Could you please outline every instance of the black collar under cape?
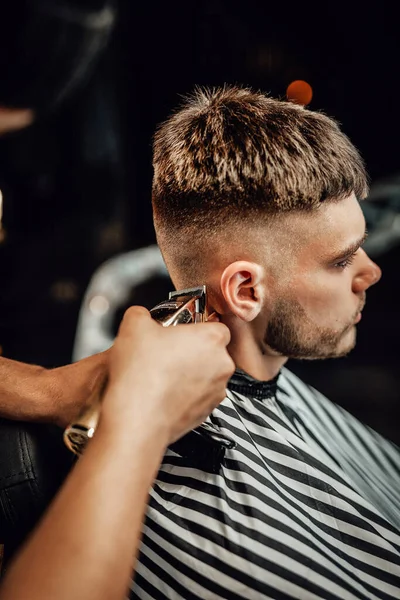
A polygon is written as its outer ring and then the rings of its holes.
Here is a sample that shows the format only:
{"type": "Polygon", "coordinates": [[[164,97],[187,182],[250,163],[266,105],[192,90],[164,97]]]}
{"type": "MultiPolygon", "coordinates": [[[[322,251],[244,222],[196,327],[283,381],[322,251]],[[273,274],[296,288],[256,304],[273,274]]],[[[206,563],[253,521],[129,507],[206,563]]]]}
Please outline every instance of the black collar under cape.
{"type": "Polygon", "coordinates": [[[228,383],[228,389],[241,394],[247,397],[257,398],[262,400],[275,397],[277,392],[277,384],[279,376],[279,372],[273,379],[266,381],[262,381],[255,379],[241,369],[237,368],[228,383]]]}
{"type": "MultiPolygon", "coordinates": [[[[227,449],[226,444],[220,441],[221,434],[217,426],[213,425],[215,429],[214,433],[208,429],[200,435],[198,430],[193,430],[168,447],[182,457],[182,464],[190,467],[194,467],[212,473],[219,473],[227,449]]],[[[240,369],[237,369],[227,384],[229,389],[250,398],[256,398],[262,400],[276,398],[278,375],[274,378],[268,381],[261,381],[255,379],[240,369]]],[[[235,441],[232,447],[236,446],[235,441]]],[[[228,441],[232,441],[229,437],[228,441]]]]}

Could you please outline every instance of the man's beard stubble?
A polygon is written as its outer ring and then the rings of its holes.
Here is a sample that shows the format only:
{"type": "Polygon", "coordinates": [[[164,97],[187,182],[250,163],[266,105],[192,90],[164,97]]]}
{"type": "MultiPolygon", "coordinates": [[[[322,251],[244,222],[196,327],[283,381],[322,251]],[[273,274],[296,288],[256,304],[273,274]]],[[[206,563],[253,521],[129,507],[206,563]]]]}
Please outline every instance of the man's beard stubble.
{"type": "Polygon", "coordinates": [[[273,313],[270,317],[264,337],[264,343],[280,355],[290,358],[310,360],[336,358],[347,355],[354,347],[356,342],[356,329],[354,324],[355,316],[351,323],[339,332],[335,330],[316,326],[307,316],[304,310],[297,301],[280,300],[277,304],[273,313]],[[349,340],[344,343],[346,335],[349,340]]]}

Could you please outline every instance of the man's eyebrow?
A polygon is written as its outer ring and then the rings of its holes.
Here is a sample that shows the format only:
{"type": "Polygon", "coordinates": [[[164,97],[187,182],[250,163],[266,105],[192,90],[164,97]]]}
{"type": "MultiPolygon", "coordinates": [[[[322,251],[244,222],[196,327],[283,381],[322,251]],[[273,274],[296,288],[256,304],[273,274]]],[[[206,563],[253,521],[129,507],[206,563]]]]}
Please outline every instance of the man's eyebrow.
{"type": "Polygon", "coordinates": [[[359,248],[364,244],[368,236],[368,232],[366,228],[364,235],[357,241],[353,243],[346,248],[342,251],[329,259],[330,262],[335,262],[350,256],[356,253],[359,248]]]}

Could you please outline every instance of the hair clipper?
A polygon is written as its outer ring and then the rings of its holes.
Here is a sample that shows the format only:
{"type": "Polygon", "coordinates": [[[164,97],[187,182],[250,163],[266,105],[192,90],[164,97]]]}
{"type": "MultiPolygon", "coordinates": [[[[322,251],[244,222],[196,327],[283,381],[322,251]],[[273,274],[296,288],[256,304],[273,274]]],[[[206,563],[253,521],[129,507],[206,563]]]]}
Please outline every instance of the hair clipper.
{"type": "MultiPolygon", "coordinates": [[[[206,322],[208,318],[206,296],[206,285],[170,292],[168,300],[163,301],[150,310],[151,316],[164,327],[175,326],[179,324],[196,323],[206,322]]],[[[107,384],[107,377],[104,377],[92,393],[84,409],[75,422],[68,426],[64,433],[64,442],[71,451],[78,455],[82,454],[87,443],[94,435],[100,414],[102,398],[107,384]]],[[[209,442],[226,448],[233,447],[233,443],[222,436],[209,425],[204,424],[194,430],[198,434],[207,438],[209,442]]]]}

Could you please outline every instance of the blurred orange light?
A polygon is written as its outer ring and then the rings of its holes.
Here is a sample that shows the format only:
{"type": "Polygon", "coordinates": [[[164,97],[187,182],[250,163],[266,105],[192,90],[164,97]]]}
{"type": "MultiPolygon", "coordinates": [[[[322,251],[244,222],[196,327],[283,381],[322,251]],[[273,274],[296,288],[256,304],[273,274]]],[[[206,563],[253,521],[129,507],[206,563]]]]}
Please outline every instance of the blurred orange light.
{"type": "Polygon", "coordinates": [[[292,102],[303,105],[307,105],[311,102],[313,94],[313,90],[309,83],[305,81],[301,80],[294,80],[288,87],[286,93],[287,99],[292,102]]]}

